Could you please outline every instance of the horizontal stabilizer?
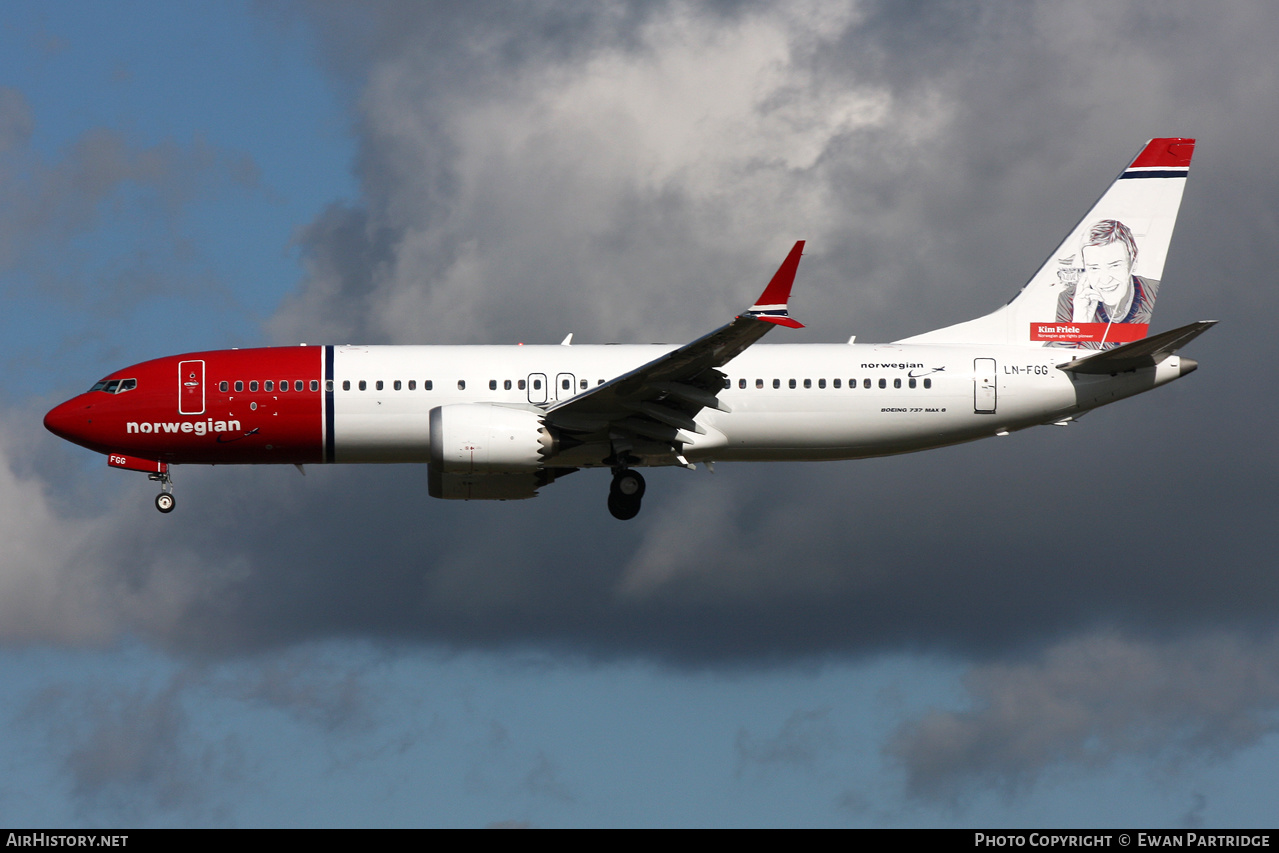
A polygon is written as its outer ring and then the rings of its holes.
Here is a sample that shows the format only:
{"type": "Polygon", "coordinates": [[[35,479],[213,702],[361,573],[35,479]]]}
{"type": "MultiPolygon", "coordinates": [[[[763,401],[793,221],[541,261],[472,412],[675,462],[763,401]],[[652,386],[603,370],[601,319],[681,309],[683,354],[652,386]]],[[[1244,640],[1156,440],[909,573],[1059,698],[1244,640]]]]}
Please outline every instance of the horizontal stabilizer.
{"type": "Polygon", "coordinates": [[[1103,351],[1095,355],[1057,365],[1058,369],[1077,374],[1101,375],[1117,373],[1140,368],[1154,366],[1218,322],[1214,320],[1203,320],[1141,340],[1125,344],[1111,350],[1103,351]]]}

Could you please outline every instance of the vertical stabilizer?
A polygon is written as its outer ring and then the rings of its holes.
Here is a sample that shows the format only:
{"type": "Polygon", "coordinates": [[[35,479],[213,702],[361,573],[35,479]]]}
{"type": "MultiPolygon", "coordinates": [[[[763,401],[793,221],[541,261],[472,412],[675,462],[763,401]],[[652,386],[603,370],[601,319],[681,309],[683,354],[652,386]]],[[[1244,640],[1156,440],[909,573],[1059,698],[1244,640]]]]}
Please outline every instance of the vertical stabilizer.
{"type": "Polygon", "coordinates": [[[1195,143],[1194,139],[1162,138],[1151,140],[1012,301],[990,315],[909,338],[902,342],[933,343],[987,343],[1099,350],[1146,338],[1195,143]]]}

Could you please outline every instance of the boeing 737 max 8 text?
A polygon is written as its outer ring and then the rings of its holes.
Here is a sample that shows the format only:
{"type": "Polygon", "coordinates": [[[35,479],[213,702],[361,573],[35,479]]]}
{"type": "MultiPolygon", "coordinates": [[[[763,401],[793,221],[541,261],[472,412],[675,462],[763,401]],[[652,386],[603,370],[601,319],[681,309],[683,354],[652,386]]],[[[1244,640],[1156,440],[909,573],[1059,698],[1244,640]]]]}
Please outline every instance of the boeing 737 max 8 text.
{"type": "Polygon", "coordinates": [[[444,499],[503,500],[529,498],[558,478],[587,467],[612,470],[608,509],[622,520],[637,514],[646,484],[636,468],[736,461],[853,459],[917,451],[1069,420],[1095,408],[1164,384],[1195,370],[1196,363],[1176,352],[1213,323],[1207,320],[1151,336],[1147,332],[1194,146],[1194,139],[1152,139],[1012,301],[986,316],[888,344],[755,344],[774,327],[800,328],[786,308],[804,244],[798,241],[756,303],[726,325],[682,347],[629,345],[486,346],[308,346],[200,352],[152,360],[117,371],[48,413],[43,423],[55,434],[106,456],[110,466],[147,472],[162,485],[155,504],[164,513],[174,508],[170,468],[176,464],[426,463],[429,495],[444,499]]]}

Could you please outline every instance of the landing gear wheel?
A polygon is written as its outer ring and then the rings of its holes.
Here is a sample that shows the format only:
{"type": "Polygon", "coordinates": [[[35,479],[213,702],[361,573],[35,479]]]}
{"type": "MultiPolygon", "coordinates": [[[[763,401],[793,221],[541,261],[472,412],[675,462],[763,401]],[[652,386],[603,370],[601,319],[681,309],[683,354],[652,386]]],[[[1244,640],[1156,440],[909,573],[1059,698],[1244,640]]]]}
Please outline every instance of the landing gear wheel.
{"type": "Polygon", "coordinates": [[[173,495],[173,481],[167,465],[163,465],[161,471],[147,475],[150,481],[160,483],[162,491],[155,499],[155,504],[158,511],[166,514],[173,511],[175,504],[175,499],[173,495]]]}
{"type": "Polygon", "coordinates": [[[633,518],[639,513],[641,506],[641,501],[633,496],[626,496],[615,494],[610,494],[607,501],[608,509],[613,516],[619,520],[628,520],[633,518]]]}
{"type": "Polygon", "coordinates": [[[628,469],[623,469],[615,474],[610,490],[611,494],[632,498],[638,501],[642,498],[646,490],[646,484],[642,475],[635,471],[628,469]]]}
{"type": "Polygon", "coordinates": [[[640,511],[642,498],[646,490],[645,480],[639,473],[628,469],[615,470],[607,503],[610,513],[619,520],[628,520],[635,517],[640,511]]]}

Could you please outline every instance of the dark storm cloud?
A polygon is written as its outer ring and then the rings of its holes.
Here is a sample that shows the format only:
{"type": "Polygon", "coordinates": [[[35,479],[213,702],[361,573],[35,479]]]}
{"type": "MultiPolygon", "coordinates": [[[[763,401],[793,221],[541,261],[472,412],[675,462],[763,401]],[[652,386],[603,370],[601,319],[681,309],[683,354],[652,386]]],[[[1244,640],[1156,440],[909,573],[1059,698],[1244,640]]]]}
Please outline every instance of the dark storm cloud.
{"type": "MultiPolygon", "coordinates": [[[[179,472],[179,513],[159,519],[141,489],[109,516],[72,527],[2,579],[20,595],[7,635],[81,639],[126,630],[193,655],[243,653],[335,636],[489,649],[536,645],[596,659],[643,655],[681,666],[786,664],[795,660],[927,649],[975,661],[971,712],[938,711],[902,728],[891,749],[919,796],[948,799],[958,784],[1025,780],[1056,762],[1090,764],[1104,750],[1156,755],[1158,741],[1189,751],[1229,750],[1255,741],[1258,718],[1277,698],[1244,679],[1219,678],[1220,708],[1187,691],[1157,691],[1158,672],[1190,660],[1188,679],[1236,657],[1270,673],[1276,608],[1272,418],[1275,215],[1279,181],[1268,167],[1276,102],[1272,54],[1279,23],[1263,4],[1220,13],[1192,4],[824,4],[794,15],[764,7],[521,6],[507,16],[440,4],[378,5],[352,23],[350,7],[324,6],[317,18],[333,67],[358,94],[362,198],[333,205],[300,232],[308,278],[272,323],[283,340],[463,342],[526,340],[680,340],[714,327],[751,299],[793,238],[810,238],[795,302],[810,331],[772,335],[782,340],[888,340],[991,311],[1015,292],[1145,138],[1175,134],[1201,137],[1159,302],[1160,329],[1206,316],[1224,321],[1187,351],[1204,366],[1177,384],[1059,427],[922,455],[859,463],[722,467],[715,475],[655,471],[641,517],[624,525],[606,516],[604,475],[577,473],[530,502],[486,505],[429,501],[421,468],[286,471],[218,469],[179,472]],[[1068,695],[1081,677],[1116,683],[1126,654],[1145,667],[1130,691],[1083,692],[1080,721],[1036,732],[1033,713],[1068,695]],[[1113,644],[1119,663],[1095,663],[1089,643],[1113,644]],[[1163,698],[1169,703],[1144,733],[1138,721],[1163,698]]],[[[12,533],[66,528],[45,502],[28,500],[32,479],[8,472],[0,496],[22,513],[12,533]]]]}

